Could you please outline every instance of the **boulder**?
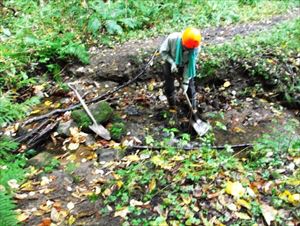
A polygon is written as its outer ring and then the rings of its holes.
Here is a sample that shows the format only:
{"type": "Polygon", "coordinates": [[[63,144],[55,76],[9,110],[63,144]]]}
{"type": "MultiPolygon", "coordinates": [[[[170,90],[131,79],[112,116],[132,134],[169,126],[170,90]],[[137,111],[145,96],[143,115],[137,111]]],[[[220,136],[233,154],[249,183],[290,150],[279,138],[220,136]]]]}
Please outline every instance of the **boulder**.
{"type": "MultiPolygon", "coordinates": [[[[95,118],[98,124],[103,124],[109,121],[113,114],[113,110],[107,102],[103,101],[90,105],[89,108],[91,112],[95,118]]],[[[78,125],[78,126],[84,128],[82,129],[86,129],[90,126],[88,125],[92,125],[92,121],[83,109],[78,109],[80,110],[74,110],[71,114],[74,120],[78,125]]]]}

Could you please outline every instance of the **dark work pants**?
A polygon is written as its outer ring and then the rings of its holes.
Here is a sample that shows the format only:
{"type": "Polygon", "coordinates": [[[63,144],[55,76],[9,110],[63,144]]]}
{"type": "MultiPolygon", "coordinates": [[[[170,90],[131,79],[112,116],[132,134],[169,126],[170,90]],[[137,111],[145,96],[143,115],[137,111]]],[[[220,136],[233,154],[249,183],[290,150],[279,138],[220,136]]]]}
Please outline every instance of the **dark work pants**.
{"type": "MultiPolygon", "coordinates": [[[[174,84],[175,78],[175,73],[171,73],[171,64],[167,62],[165,62],[165,64],[163,66],[163,71],[165,83],[164,82],[165,94],[168,99],[169,105],[175,105],[175,88],[174,84]]],[[[194,80],[192,77],[189,82],[189,87],[187,91],[187,93],[192,103],[194,109],[195,107],[196,109],[196,101],[195,97],[196,93],[194,80]]],[[[183,67],[179,67],[178,69],[178,73],[180,77],[181,81],[180,83],[182,83],[183,77],[183,67]]]]}

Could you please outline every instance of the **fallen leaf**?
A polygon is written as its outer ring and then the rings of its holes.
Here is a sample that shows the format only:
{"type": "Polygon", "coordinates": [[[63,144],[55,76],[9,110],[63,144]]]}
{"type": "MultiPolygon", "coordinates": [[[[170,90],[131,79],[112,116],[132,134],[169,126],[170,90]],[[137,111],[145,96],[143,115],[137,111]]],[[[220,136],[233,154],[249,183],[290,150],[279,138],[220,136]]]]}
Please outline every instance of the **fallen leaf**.
{"type": "Polygon", "coordinates": [[[120,217],[124,219],[125,219],[128,213],[130,213],[129,208],[127,207],[123,208],[122,210],[115,212],[114,217],[120,217]]]}
{"type": "Polygon", "coordinates": [[[67,205],[67,208],[70,210],[72,210],[75,206],[73,202],[69,202],[67,205]]]}
{"type": "Polygon", "coordinates": [[[245,200],[243,199],[238,199],[237,202],[239,205],[244,207],[248,209],[251,209],[251,204],[245,200]]]}
{"type": "Polygon", "coordinates": [[[225,190],[226,193],[231,195],[235,197],[236,198],[238,198],[244,195],[245,191],[245,189],[240,182],[234,182],[228,181],[230,182],[227,182],[225,190]]]}
{"type": "Polygon", "coordinates": [[[129,155],[124,158],[124,159],[131,162],[136,162],[140,160],[139,156],[137,155],[129,155]]]}
{"type": "Polygon", "coordinates": [[[47,217],[48,218],[43,218],[42,221],[38,226],[50,226],[51,224],[51,219],[47,217]]]}
{"type": "Polygon", "coordinates": [[[41,110],[39,109],[35,110],[34,110],[30,112],[31,115],[39,113],[41,110]]]}
{"type": "Polygon", "coordinates": [[[135,200],[136,199],[132,199],[131,201],[130,199],[130,206],[142,206],[145,204],[143,202],[135,200]]]}
{"type": "Polygon", "coordinates": [[[263,202],[260,206],[261,208],[262,214],[265,220],[268,225],[271,225],[271,222],[275,220],[276,216],[278,211],[276,210],[272,207],[264,203],[263,202]]]}
{"type": "Polygon", "coordinates": [[[248,220],[251,219],[249,215],[245,213],[241,212],[236,212],[235,215],[239,218],[244,220],[248,220]]]}
{"type": "Polygon", "coordinates": [[[22,214],[18,214],[16,217],[16,218],[18,222],[22,222],[29,218],[29,215],[24,213],[20,213],[22,214]]]}
{"type": "Polygon", "coordinates": [[[45,107],[46,106],[50,106],[52,103],[52,102],[47,100],[47,101],[44,102],[45,107]]]}
{"type": "Polygon", "coordinates": [[[236,212],[238,209],[236,205],[232,203],[230,203],[226,205],[227,208],[232,211],[236,212]]]}
{"type": "Polygon", "coordinates": [[[69,150],[74,151],[72,150],[77,150],[79,148],[80,144],[78,143],[69,143],[68,148],[69,150]]]}
{"type": "Polygon", "coordinates": [[[53,207],[51,210],[50,216],[51,220],[55,222],[59,222],[60,220],[60,216],[57,210],[55,210],[57,209],[53,207]]]}
{"type": "Polygon", "coordinates": [[[153,177],[150,182],[149,185],[149,192],[152,192],[156,187],[156,181],[154,177],[153,177]]]}
{"type": "Polygon", "coordinates": [[[223,85],[224,88],[226,88],[230,86],[232,84],[228,81],[226,81],[223,85]]]}
{"type": "Polygon", "coordinates": [[[189,195],[181,194],[181,197],[184,203],[184,204],[189,205],[191,201],[191,197],[189,195]]]}
{"type": "Polygon", "coordinates": [[[288,201],[288,202],[294,205],[295,206],[299,206],[300,202],[300,194],[291,194],[290,196],[289,194],[288,201]]]}
{"type": "Polygon", "coordinates": [[[72,214],[68,219],[68,225],[73,225],[75,223],[76,219],[72,214]]]}
{"type": "Polygon", "coordinates": [[[8,181],[7,182],[7,183],[11,189],[15,189],[19,188],[20,185],[18,184],[16,179],[12,179],[8,181]]]}

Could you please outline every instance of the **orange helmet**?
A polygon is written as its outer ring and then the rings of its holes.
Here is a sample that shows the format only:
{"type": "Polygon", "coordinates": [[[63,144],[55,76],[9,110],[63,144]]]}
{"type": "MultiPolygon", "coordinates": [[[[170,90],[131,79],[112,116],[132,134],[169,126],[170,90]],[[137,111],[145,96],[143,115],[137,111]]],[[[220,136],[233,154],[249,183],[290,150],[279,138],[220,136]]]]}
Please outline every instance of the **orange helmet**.
{"type": "Polygon", "coordinates": [[[201,35],[199,30],[195,28],[191,27],[190,27],[184,30],[182,37],[182,43],[184,47],[191,49],[196,48],[200,45],[201,39],[201,35]]]}

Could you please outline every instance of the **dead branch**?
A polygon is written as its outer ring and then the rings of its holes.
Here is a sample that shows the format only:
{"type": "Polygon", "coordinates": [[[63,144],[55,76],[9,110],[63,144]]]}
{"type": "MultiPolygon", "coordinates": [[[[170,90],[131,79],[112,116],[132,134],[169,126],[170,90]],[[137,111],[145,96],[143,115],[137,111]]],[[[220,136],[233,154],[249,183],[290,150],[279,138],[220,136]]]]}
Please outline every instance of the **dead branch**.
{"type": "MultiPolygon", "coordinates": [[[[245,143],[247,144],[239,144],[231,145],[229,144],[227,145],[211,146],[211,149],[215,149],[220,150],[224,149],[229,146],[230,147],[233,149],[237,149],[248,148],[253,147],[253,144],[245,143]]],[[[164,147],[152,146],[140,145],[142,146],[128,146],[126,149],[126,151],[130,152],[134,150],[147,150],[145,149],[152,150],[160,150],[164,149],[164,147]]],[[[175,146],[170,147],[173,148],[177,150],[185,150],[187,151],[192,150],[196,150],[202,148],[203,146],[199,145],[201,146],[185,147],[180,147],[175,146]]]]}

